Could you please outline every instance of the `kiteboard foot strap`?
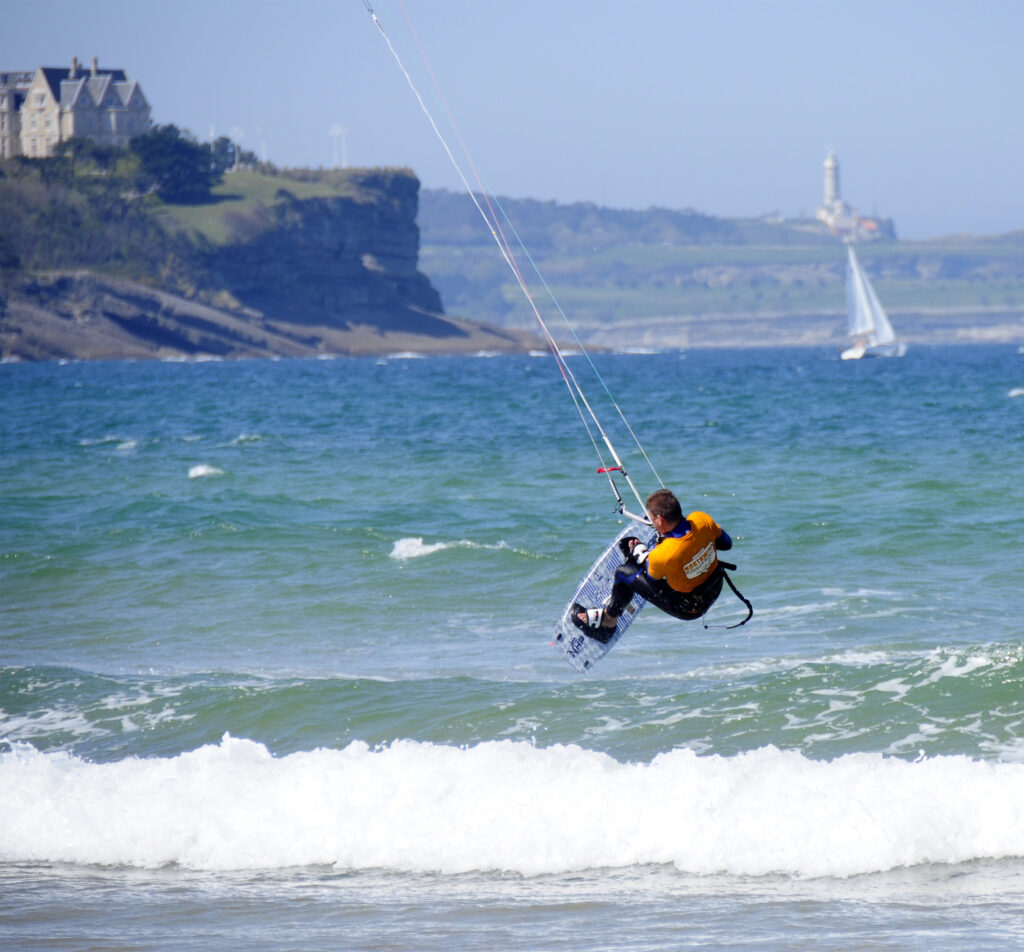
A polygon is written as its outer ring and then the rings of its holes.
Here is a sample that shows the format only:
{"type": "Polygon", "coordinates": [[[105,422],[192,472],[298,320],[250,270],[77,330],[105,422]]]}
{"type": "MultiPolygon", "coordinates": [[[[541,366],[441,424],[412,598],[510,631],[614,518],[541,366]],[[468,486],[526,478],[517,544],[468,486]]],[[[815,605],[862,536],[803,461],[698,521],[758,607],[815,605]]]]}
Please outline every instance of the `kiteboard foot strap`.
{"type": "Polygon", "coordinates": [[[604,626],[605,614],[605,608],[587,608],[575,602],[570,610],[572,622],[589,636],[602,643],[606,643],[614,634],[617,628],[604,626]],[[585,614],[586,620],[582,620],[579,616],[585,614]]]}

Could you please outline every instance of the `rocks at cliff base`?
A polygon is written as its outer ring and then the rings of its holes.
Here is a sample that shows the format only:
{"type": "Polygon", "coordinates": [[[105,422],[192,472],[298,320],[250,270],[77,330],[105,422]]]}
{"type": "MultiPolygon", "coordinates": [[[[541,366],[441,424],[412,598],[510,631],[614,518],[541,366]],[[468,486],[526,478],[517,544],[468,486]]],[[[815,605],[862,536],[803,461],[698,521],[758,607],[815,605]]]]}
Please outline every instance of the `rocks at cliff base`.
{"type": "Polygon", "coordinates": [[[351,319],[340,325],[272,319],[253,309],[230,310],[204,304],[130,281],[82,271],[38,276],[20,275],[0,280],[0,355],[4,360],[103,359],[150,359],[351,356],[413,351],[428,354],[521,351],[536,344],[529,336],[417,310],[396,304],[391,311],[352,311],[351,319]]]}

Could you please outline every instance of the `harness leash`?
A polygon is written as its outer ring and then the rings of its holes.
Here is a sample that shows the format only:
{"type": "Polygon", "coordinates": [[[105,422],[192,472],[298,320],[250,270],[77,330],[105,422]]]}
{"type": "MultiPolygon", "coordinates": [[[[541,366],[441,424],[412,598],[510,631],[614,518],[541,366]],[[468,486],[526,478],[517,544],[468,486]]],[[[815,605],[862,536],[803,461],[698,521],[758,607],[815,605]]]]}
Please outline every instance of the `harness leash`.
{"type": "Polygon", "coordinates": [[[748,614],[743,620],[736,624],[725,626],[704,624],[704,629],[730,630],[744,625],[753,615],[754,611],[751,603],[738,589],[733,582],[726,569],[736,571],[737,565],[719,560],[718,565],[725,580],[733,592],[737,597],[748,609],[748,614]]]}

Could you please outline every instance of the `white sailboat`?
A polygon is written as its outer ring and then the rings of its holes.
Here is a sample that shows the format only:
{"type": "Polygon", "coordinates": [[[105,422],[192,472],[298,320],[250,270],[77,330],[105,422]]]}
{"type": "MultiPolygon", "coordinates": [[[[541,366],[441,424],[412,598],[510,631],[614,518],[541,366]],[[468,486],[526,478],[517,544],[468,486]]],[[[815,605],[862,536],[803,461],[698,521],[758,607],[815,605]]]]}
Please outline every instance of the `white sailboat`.
{"type": "Polygon", "coordinates": [[[897,341],[891,322],[870,281],[860,265],[852,244],[848,244],[848,257],[846,283],[847,298],[848,332],[852,342],[841,354],[842,360],[857,359],[866,356],[891,357],[895,356],[902,357],[906,351],[905,343],[897,341]]]}

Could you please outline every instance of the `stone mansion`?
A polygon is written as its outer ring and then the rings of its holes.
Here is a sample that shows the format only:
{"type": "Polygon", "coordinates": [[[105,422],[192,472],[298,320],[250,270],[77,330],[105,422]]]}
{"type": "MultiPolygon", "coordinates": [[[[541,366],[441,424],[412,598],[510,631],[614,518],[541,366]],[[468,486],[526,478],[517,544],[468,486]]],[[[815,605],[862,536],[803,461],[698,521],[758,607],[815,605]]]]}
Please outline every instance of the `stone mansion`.
{"type": "Polygon", "coordinates": [[[135,136],[145,133],[151,128],[150,107],[137,82],[128,80],[123,70],[100,68],[95,57],[90,69],[84,69],[75,56],[69,68],[39,67],[33,72],[0,72],[0,158],[22,155],[30,157],[47,157],[59,143],[73,137],[87,138],[102,145],[124,146],[135,136]]]}

